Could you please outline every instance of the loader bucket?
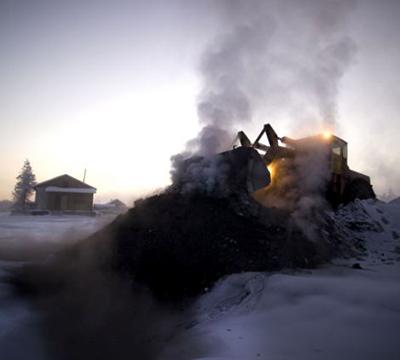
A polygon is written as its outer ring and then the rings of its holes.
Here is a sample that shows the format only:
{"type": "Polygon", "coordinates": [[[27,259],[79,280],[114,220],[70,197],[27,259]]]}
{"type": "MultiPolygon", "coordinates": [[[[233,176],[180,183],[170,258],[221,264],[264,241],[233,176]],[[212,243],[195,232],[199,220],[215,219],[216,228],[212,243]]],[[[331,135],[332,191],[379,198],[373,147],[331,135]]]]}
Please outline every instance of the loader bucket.
{"type": "Polygon", "coordinates": [[[250,194],[269,185],[270,183],[270,174],[261,156],[255,149],[248,147],[239,147],[233,150],[224,152],[219,154],[223,159],[223,162],[229,165],[228,177],[227,182],[233,191],[245,191],[250,194]]]}
{"type": "Polygon", "coordinates": [[[270,174],[261,156],[254,148],[242,146],[232,150],[220,153],[210,157],[195,157],[185,160],[178,168],[173,177],[173,189],[185,192],[191,191],[204,192],[217,196],[227,196],[245,194],[251,194],[255,191],[270,185],[270,174]]]}

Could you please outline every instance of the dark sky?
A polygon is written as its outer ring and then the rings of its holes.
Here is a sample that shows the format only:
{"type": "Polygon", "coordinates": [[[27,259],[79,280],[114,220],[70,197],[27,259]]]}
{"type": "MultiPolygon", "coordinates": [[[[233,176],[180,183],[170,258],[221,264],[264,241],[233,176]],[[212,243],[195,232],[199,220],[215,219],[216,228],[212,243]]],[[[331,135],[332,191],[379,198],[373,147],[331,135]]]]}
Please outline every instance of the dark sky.
{"type": "MultiPolygon", "coordinates": [[[[126,199],[163,186],[169,182],[170,156],[182,150],[186,141],[195,136],[199,128],[196,106],[199,94],[204,87],[204,74],[199,69],[206,48],[237,25],[250,19],[255,7],[259,6],[267,22],[272,11],[263,3],[280,4],[273,0],[264,2],[254,1],[114,1],[0,0],[0,134],[0,198],[10,197],[15,178],[25,158],[29,158],[40,181],[66,172],[79,178],[88,167],[88,182],[99,188],[99,200],[117,196],[126,199]]],[[[304,34],[309,30],[309,25],[318,14],[313,7],[347,18],[340,31],[356,46],[351,62],[339,80],[335,104],[337,108],[334,132],[348,141],[351,167],[371,175],[376,190],[380,195],[389,191],[400,193],[400,150],[398,137],[400,126],[399,116],[400,48],[398,37],[400,30],[400,1],[344,1],[287,0],[277,20],[280,29],[284,28],[287,13],[288,29],[295,20],[297,33],[281,41],[302,39],[303,30],[299,24],[304,24],[304,34]],[[303,21],[300,14],[309,14],[311,21],[305,16],[303,21]],[[341,6],[346,13],[336,11],[341,6]]],[[[293,116],[289,120],[258,106],[252,121],[243,128],[252,135],[267,121],[272,123],[282,135],[296,137],[301,123],[293,116]]],[[[273,98],[286,98],[283,86],[260,94],[258,104],[273,98]]],[[[268,64],[267,52],[260,52],[257,62],[268,64]]],[[[260,88],[264,88],[264,80],[259,78],[260,88]]]]}

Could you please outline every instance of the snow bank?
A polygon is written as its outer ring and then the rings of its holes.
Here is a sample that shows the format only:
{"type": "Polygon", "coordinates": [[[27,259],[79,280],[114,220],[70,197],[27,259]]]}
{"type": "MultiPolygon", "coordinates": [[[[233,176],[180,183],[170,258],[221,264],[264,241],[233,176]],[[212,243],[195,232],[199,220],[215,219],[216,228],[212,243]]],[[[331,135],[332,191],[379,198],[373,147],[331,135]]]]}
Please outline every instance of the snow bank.
{"type": "MultiPolygon", "coordinates": [[[[188,341],[192,342],[197,338],[207,338],[219,343],[219,348],[215,348],[207,355],[233,359],[355,359],[398,359],[400,352],[398,337],[400,326],[400,279],[399,272],[373,271],[363,272],[336,267],[306,274],[289,275],[277,274],[270,276],[258,276],[258,285],[249,292],[249,274],[229,277],[220,283],[210,294],[199,301],[200,322],[186,333],[188,341]]],[[[191,354],[189,349],[185,349],[187,353],[180,358],[195,358],[197,354],[191,354]]],[[[179,357],[171,346],[167,358],[179,357]]]]}
{"type": "Polygon", "coordinates": [[[399,204],[400,204],[400,197],[398,197],[396,198],[392,200],[391,200],[389,204],[396,204],[394,205],[399,204]]]}

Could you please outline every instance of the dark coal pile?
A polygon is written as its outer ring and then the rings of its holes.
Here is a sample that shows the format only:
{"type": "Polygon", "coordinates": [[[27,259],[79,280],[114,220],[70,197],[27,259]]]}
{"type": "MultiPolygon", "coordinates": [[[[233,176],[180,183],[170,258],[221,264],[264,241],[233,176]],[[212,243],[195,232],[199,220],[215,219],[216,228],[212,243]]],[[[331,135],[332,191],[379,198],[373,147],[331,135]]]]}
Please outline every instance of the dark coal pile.
{"type": "MultiPolygon", "coordinates": [[[[305,230],[300,228],[293,215],[287,210],[263,207],[243,192],[231,192],[229,196],[219,196],[216,192],[198,191],[183,192],[178,188],[172,187],[163,193],[137,202],[134,207],[100,231],[53,256],[44,263],[27,265],[10,276],[10,280],[20,294],[29,295],[35,308],[42,315],[41,328],[45,335],[47,349],[51,358],[64,359],[76,358],[81,359],[94,358],[98,359],[125,358],[125,354],[136,354],[139,359],[155,359],[162,350],[164,342],[184,330],[182,326],[190,315],[186,313],[192,300],[209,289],[221,277],[235,273],[255,271],[273,271],[285,268],[310,268],[328,260],[333,253],[328,241],[307,238],[305,230]]],[[[192,346],[203,346],[197,343],[192,346]]]]}
{"type": "MultiPolygon", "coordinates": [[[[326,260],[321,243],[308,240],[294,223],[286,211],[275,209],[264,208],[250,198],[245,201],[243,197],[218,198],[198,193],[183,194],[171,191],[137,202],[136,206],[99,232],[68,250],[60,254],[42,268],[42,272],[46,273],[45,284],[33,279],[34,287],[61,286],[68,278],[80,278],[79,273],[86,274],[96,269],[117,274],[128,280],[145,286],[159,299],[173,300],[182,299],[202,293],[221,277],[225,275],[247,271],[270,271],[285,268],[312,267],[326,260]]],[[[33,277],[36,271],[29,271],[29,277],[33,277]]]]}
{"type": "Polygon", "coordinates": [[[214,281],[225,275],[246,271],[275,270],[285,267],[302,267],[315,265],[320,259],[315,245],[306,239],[299,230],[293,225],[285,212],[261,208],[250,202],[246,208],[235,208],[230,200],[195,195],[185,196],[175,193],[167,193],[147,199],[116,221],[106,230],[113,240],[114,251],[113,264],[119,271],[130,275],[139,282],[148,286],[158,295],[164,297],[194,295],[211,286],[214,281]],[[250,210],[251,206],[257,207],[250,210]]]}

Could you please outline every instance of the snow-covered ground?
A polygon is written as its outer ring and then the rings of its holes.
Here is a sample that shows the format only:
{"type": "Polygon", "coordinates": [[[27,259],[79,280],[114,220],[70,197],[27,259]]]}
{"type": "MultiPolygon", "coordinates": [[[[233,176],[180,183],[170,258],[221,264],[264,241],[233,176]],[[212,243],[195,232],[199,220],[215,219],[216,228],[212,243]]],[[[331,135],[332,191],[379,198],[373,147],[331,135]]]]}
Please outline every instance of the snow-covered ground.
{"type": "Polygon", "coordinates": [[[0,260],[29,260],[44,256],[51,252],[55,251],[64,245],[78,240],[96,231],[112,220],[116,215],[111,214],[95,216],[84,216],[70,215],[56,216],[52,215],[40,216],[30,216],[18,215],[12,216],[7,212],[0,212],[0,260]]]}
{"type": "MultiPolygon", "coordinates": [[[[160,359],[242,359],[297,360],[308,359],[375,359],[396,360],[400,358],[400,203],[387,204],[379,202],[364,201],[341,210],[336,216],[336,221],[346,228],[344,232],[348,236],[357,236],[365,241],[366,252],[356,258],[339,259],[320,269],[311,271],[268,273],[249,273],[235,274],[220,280],[216,286],[200,298],[178,329],[175,336],[168,340],[160,359]]],[[[0,284],[0,354],[13,354],[12,359],[45,359],[45,350],[36,327],[35,316],[26,302],[9,298],[9,291],[6,286],[0,284]]],[[[38,244],[44,239],[55,242],[93,232],[100,224],[97,218],[63,218],[57,219],[0,217],[0,241],[9,246],[13,241],[34,242],[38,244]]],[[[14,261],[1,263],[3,267],[19,265],[14,261]]]]}
{"type": "Polygon", "coordinates": [[[6,275],[7,269],[21,265],[26,261],[44,259],[61,248],[66,244],[76,241],[96,231],[111,221],[117,215],[111,215],[91,217],[85,216],[12,216],[6,212],[0,212],[0,349],[0,358],[5,360],[12,359],[18,360],[23,359],[46,359],[46,352],[42,339],[37,315],[31,310],[30,305],[27,301],[13,296],[9,286],[1,281],[2,277],[6,275]]]}
{"type": "Polygon", "coordinates": [[[185,333],[165,350],[164,357],[170,359],[176,358],[189,359],[266,359],[271,360],[350,359],[375,359],[396,360],[400,358],[400,203],[385,204],[380,202],[362,201],[341,211],[336,217],[337,221],[345,222],[349,228],[347,233],[351,235],[352,230],[364,239],[367,251],[364,256],[344,260],[339,259],[319,270],[270,274],[260,273],[248,273],[232,275],[224,279],[197,302],[197,315],[185,333]],[[195,343],[206,344],[207,349],[198,350],[195,343]],[[362,269],[353,268],[358,263],[362,269]],[[191,344],[188,348],[180,344],[191,344]]]}

